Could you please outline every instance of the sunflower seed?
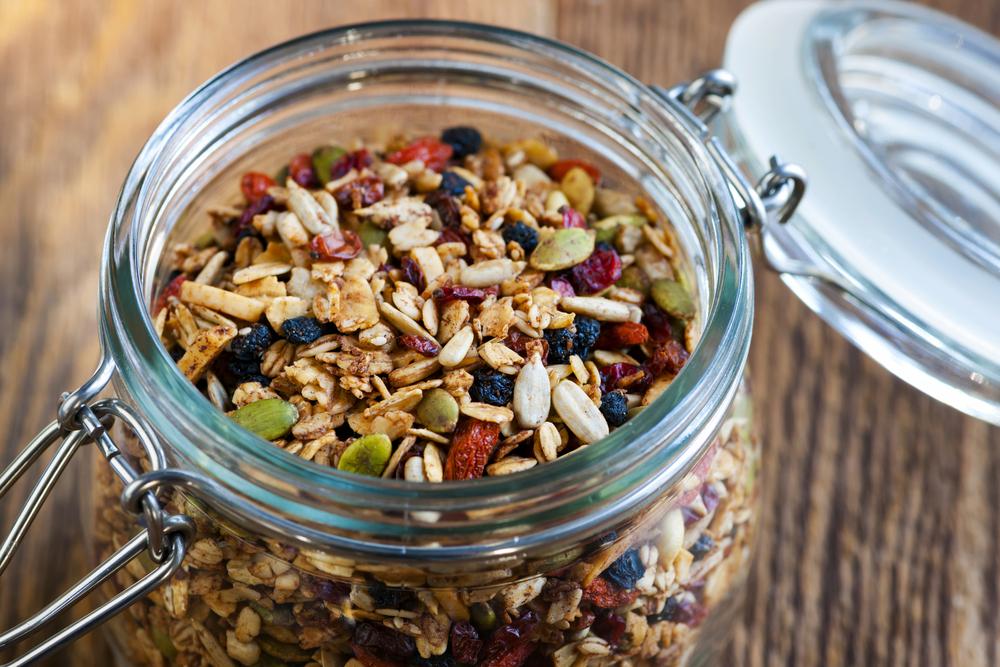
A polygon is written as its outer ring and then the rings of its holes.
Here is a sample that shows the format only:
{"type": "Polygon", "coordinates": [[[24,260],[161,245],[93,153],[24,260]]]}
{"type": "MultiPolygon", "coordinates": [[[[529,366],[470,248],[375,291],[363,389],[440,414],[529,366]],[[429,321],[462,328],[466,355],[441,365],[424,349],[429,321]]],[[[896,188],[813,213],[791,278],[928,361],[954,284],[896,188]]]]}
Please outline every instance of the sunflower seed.
{"type": "Polygon", "coordinates": [[[608,435],[610,431],[606,419],[583,389],[575,383],[564,380],[557,385],[552,396],[552,403],[563,422],[583,443],[588,444],[595,442],[608,435]]]}
{"type": "Polygon", "coordinates": [[[519,372],[515,383],[512,406],[519,423],[523,428],[536,428],[543,424],[548,417],[551,405],[551,390],[548,375],[537,351],[519,372]]]}

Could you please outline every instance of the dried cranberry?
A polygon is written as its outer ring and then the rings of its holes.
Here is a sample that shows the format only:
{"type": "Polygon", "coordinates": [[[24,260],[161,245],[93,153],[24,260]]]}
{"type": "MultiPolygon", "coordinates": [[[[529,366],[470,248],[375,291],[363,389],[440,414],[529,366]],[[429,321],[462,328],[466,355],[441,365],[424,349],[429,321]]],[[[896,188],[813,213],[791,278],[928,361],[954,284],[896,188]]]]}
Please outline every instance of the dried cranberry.
{"type": "Polygon", "coordinates": [[[587,224],[583,215],[571,207],[567,206],[563,206],[559,210],[562,215],[562,228],[587,228],[587,224]]]}
{"type": "Polygon", "coordinates": [[[275,201],[269,194],[264,196],[250,203],[243,211],[234,229],[237,236],[246,230],[252,229],[252,222],[254,217],[267,212],[275,208],[275,201]]]}
{"type": "Polygon", "coordinates": [[[620,257],[613,247],[602,242],[587,259],[573,267],[570,272],[570,279],[577,293],[586,294],[593,294],[608,288],[621,278],[622,270],[622,263],[620,257]]]}
{"type": "Polygon", "coordinates": [[[592,633],[600,637],[606,641],[613,647],[617,646],[620,642],[624,634],[626,628],[626,624],[624,618],[618,614],[608,613],[600,615],[591,626],[592,633]]]}
{"type": "Polygon", "coordinates": [[[479,638],[478,630],[470,623],[462,621],[454,624],[451,629],[450,636],[450,649],[453,656],[458,662],[468,664],[475,664],[484,642],[479,638]]]}
{"type": "Polygon", "coordinates": [[[331,167],[331,181],[343,177],[353,169],[360,171],[372,164],[373,159],[367,149],[362,149],[352,152],[346,153],[333,163],[331,167]]]}
{"type": "Polygon", "coordinates": [[[440,303],[444,303],[455,300],[463,300],[473,304],[478,304],[485,300],[487,294],[486,290],[479,288],[475,288],[458,285],[446,285],[434,290],[433,294],[433,298],[440,303]]]}
{"type": "Polygon", "coordinates": [[[643,322],[647,328],[651,338],[655,341],[663,341],[675,339],[674,322],[670,316],[649,300],[642,306],[643,314],[643,322]]]}
{"type": "Polygon", "coordinates": [[[346,260],[356,257],[361,251],[362,243],[357,234],[349,230],[332,230],[321,235],[315,236],[310,243],[310,254],[314,259],[323,260],[346,260]]]}
{"type": "Polygon", "coordinates": [[[563,277],[557,276],[550,279],[550,288],[557,292],[562,296],[567,297],[575,297],[576,294],[570,281],[563,277]]]}
{"type": "Polygon", "coordinates": [[[158,314],[167,304],[170,297],[177,297],[180,292],[182,284],[187,280],[187,276],[183,273],[173,278],[164,288],[160,293],[156,300],[153,310],[154,315],[158,314]]]}
{"type": "Polygon", "coordinates": [[[702,499],[707,511],[711,512],[715,510],[719,503],[720,499],[719,495],[712,484],[707,483],[702,487],[701,494],[702,499]]]}
{"type": "Polygon", "coordinates": [[[400,345],[409,349],[413,350],[426,357],[434,357],[440,352],[441,346],[436,342],[423,336],[413,335],[403,335],[396,338],[400,345]]]}
{"type": "Polygon", "coordinates": [[[649,332],[644,324],[632,322],[623,322],[615,324],[606,324],[602,329],[596,346],[601,349],[616,349],[629,347],[645,343],[649,337],[649,332]]]}
{"type": "Polygon", "coordinates": [[[425,198],[424,202],[437,212],[441,220],[443,226],[447,229],[461,229],[461,205],[458,199],[441,190],[437,190],[428,194],[425,198]]]}
{"type": "Polygon", "coordinates": [[[383,658],[367,648],[361,645],[352,642],[351,645],[355,658],[366,667],[403,667],[403,663],[390,659],[383,658]]]}
{"type": "Polygon", "coordinates": [[[466,251],[462,253],[462,257],[467,253],[467,249],[471,244],[471,237],[462,230],[448,227],[444,227],[441,231],[440,235],[433,245],[436,247],[444,243],[461,243],[466,246],[466,251]]]}
{"type": "Polygon", "coordinates": [[[254,202],[266,195],[269,188],[275,185],[275,181],[268,175],[260,172],[248,172],[241,178],[241,191],[248,202],[254,202]]]}
{"type": "Polygon", "coordinates": [[[590,177],[595,184],[600,181],[601,174],[597,167],[587,161],[580,159],[568,159],[558,161],[551,165],[548,170],[549,176],[554,180],[561,181],[570,170],[576,167],[582,168],[590,177]]]}
{"type": "Polygon", "coordinates": [[[548,341],[544,338],[537,339],[517,331],[513,331],[507,337],[504,342],[506,346],[524,358],[528,356],[528,342],[536,341],[542,346],[541,357],[544,363],[547,358],[548,352],[548,341]]]}
{"type": "Polygon", "coordinates": [[[446,167],[453,153],[452,146],[433,137],[424,137],[415,140],[402,149],[391,153],[385,157],[385,161],[394,164],[401,165],[416,160],[421,160],[427,168],[436,171],[440,171],[446,167]]]}
{"type": "Polygon", "coordinates": [[[420,266],[412,257],[407,256],[402,258],[401,263],[401,267],[406,281],[413,285],[417,290],[421,292],[425,289],[426,285],[424,274],[420,266]]]}
{"type": "Polygon", "coordinates": [[[296,183],[302,187],[307,188],[315,187],[319,185],[313,166],[311,154],[303,153],[294,157],[288,165],[289,175],[296,183]]]}
{"type": "Polygon", "coordinates": [[[714,548],[715,544],[714,540],[706,533],[702,533],[689,549],[696,561],[706,556],[714,548]]]}
{"type": "Polygon", "coordinates": [[[644,389],[650,379],[645,371],[638,366],[625,362],[616,362],[599,369],[602,380],[602,393],[608,393],[617,389],[629,389],[634,386],[638,389],[644,389]]]}
{"type": "Polygon", "coordinates": [[[663,373],[675,374],[679,372],[688,359],[688,352],[680,343],[674,340],[670,340],[655,347],[651,358],[646,361],[645,367],[653,378],[663,373]]]}
{"type": "Polygon", "coordinates": [[[412,638],[380,624],[369,622],[362,622],[356,626],[353,637],[353,643],[397,657],[405,658],[415,653],[415,644],[412,638]]]}
{"type": "Polygon", "coordinates": [[[483,651],[482,667],[521,667],[535,648],[535,644],[531,642],[531,635],[538,623],[538,616],[532,611],[528,611],[518,619],[507,625],[498,628],[490,638],[483,651]]]}
{"type": "Polygon", "coordinates": [[[588,609],[588,610],[580,610],[580,616],[572,621],[569,629],[575,631],[590,627],[596,619],[596,615],[593,611],[588,609]]]}
{"type": "Polygon", "coordinates": [[[341,186],[333,193],[338,205],[345,209],[352,210],[369,206],[383,199],[384,195],[384,183],[376,176],[366,176],[354,180],[341,186]]]}

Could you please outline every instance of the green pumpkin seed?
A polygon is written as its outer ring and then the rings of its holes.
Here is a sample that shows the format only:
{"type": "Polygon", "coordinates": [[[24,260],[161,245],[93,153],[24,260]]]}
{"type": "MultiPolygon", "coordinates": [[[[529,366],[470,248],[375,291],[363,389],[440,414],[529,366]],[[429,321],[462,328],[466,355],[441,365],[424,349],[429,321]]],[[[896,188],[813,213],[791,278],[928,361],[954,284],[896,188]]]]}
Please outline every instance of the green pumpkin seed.
{"type": "Polygon", "coordinates": [[[387,231],[383,229],[376,224],[370,221],[366,221],[358,228],[358,235],[364,247],[368,247],[372,245],[386,246],[386,240],[388,235],[387,231]]]}
{"type": "Polygon", "coordinates": [[[381,475],[392,453],[391,441],[387,435],[379,433],[364,436],[353,441],[342,453],[337,466],[338,470],[377,477],[381,475]]]}
{"type": "Polygon", "coordinates": [[[259,635],[256,640],[263,652],[271,656],[280,660],[292,662],[302,662],[311,660],[313,652],[304,650],[296,645],[280,642],[264,635],[259,635]]]}
{"type": "Polygon", "coordinates": [[[621,214],[607,217],[594,223],[593,227],[596,231],[596,242],[613,242],[619,226],[624,225],[629,225],[639,227],[644,226],[647,222],[646,218],[637,214],[621,214]]]}
{"type": "Polygon", "coordinates": [[[157,649],[168,661],[172,661],[177,656],[178,652],[175,646],[166,631],[157,627],[153,627],[151,631],[151,637],[157,649]]]}
{"type": "Polygon", "coordinates": [[[650,280],[644,271],[638,266],[633,265],[623,269],[622,276],[617,282],[615,286],[636,290],[647,296],[650,290],[650,280]]]}
{"type": "Polygon", "coordinates": [[[470,616],[473,624],[480,632],[487,633],[492,631],[497,625],[497,617],[495,612],[488,604],[481,602],[475,602],[470,609],[470,616]]]}
{"type": "Polygon", "coordinates": [[[601,216],[613,216],[621,214],[627,214],[640,213],[633,196],[625,192],[603,188],[597,188],[595,192],[594,205],[594,211],[601,216]]]}
{"type": "Polygon", "coordinates": [[[529,261],[532,268],[544,271],[555,271],[565,269],[580,263],[587,259],[593,252],[595,243],[594,236],[582,228],[566,228],[557,230],[550,236],[542,240],[531,254],[529,261]]]}
{"type": "Polygon", "coordinates": [[[286,165],[279,170],[275,176],[275,180],[276,184],[280,186],[284,186],[288,178],[289,174],[289,167],[286,165]]]}
{"type": "Polygon", "coordinates": [[[260,400],[249,404],[233,412],[229,417],[235,422],[244,428],[267,440],[276,440],[286,435],[298,420],[298,410],[293,404],[277,398],[260,400]]]}
{"type": "Polygon", "coordinates": [[[694,304],[687,290],[679,283],[673,280],[664,278],[656,281],[651,285],[651,295],[657,305],[663,310],[672,316],[684,320],[691,320],[695,314],[694,304]]]}
{"type": "Polygon", "coordinates": [[[595,190],[594,182],[586,171],[579,167],[573,167],[564,176],[560,184],[560,188],[566,196],[572,207],[586,218],[594,202],[595,190]]]}
{"type": "Polygon", "coordinates": [[[331,170],[334,163],[346,153],[345,149],[338,146],[331,146],[327,145],[316,148],[312,154],[312,163],[314,171],[320,183],[324,184],[328,182],[332,179],[331,170]]]}
{"type": "Polygon", "coordinates": [[[459,416],[459,405],[453,396],[443,389],[435,388],[425,393],[415,411],[417,420],[430,430],[437,433],[451,433],[456,427],[459,416]]]}

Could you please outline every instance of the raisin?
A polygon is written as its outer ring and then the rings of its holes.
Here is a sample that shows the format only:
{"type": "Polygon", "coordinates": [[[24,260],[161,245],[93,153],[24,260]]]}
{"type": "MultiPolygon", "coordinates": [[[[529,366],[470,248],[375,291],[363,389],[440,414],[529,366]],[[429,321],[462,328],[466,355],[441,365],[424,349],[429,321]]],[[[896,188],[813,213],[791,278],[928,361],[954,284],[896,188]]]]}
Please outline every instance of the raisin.
{"type": "Polygon", "coordinates": [[[470,185],[469,182],[453,171],[445,171],[442,175],[442,180],[439,189],[448,194],[455,197],[460,197],[464,195],[466,187],[470,185]]]}
{"type": "Polygon", "coordinates": [[[618,645],[624,635],[626,628],[626,623],[623,617],[617,614],[608,613],[600,615],[591,626],[591,632],[596,635],[607,641],[610,646],[614,647],[618,645]]]}
{"type": "Polygon", "coordinates": [[[345,184],[334,191],[333,195],[340,207],[349,210],[354,210],[369,206],[383,199],[385,191],[384,184],[380,178],[373,176],[365,176],[345,184]]]}
{"type": "Polygon", "coordinates": [[[512,401],[515,381],[513,376],[507,375],[488,367],[484,366],[473,371],[474,382],[469,390],[469,394],[473,400],[491,405],[503,407],[512,401]]]}
{"type": "Polygon", "coordinates": [[[647,622],[651,624],[665,621],[675,623],[680,623],[692,626],[697,626],[703,621],[707,614],[707,610],[689,595],[671,597],[666,600],[663,610],[657,614],[647,616],[647,622]]]}
{"type": "Polygon", "coordinates": [[[547,364],[564,364],[569,362],[569,358],[573,352],[573,333],[567,328],[560,329],[546,329],[543,333],[548,346],[547,364]]]}
{"type": "Polygon", "coordinates": [[[275,185],[275,181],[269,175],[258,172],[248,172],[241,178],[241,191],[248,202],[254,202],[260,199],[266,195],[269,188],[275,185]]]}
{"type": "Polygon", "coordinates": [[[583,215],[571,207],[567,206],[563,206],[559,210],[562,216],[562,228],[580,228],[587,229],[587,224],[583,215]]]}
{"type": "Polygon", "coordinates": [[[418,291],[423,292],[426,286],[426,281],[423,271],[420,266],[412,257],[407,256],[402,258],[401,263],[401,267],[406,281],[413,285],[418,291]]]}
{"type": "Polygon", "coordinates": [[[259,360],[264,352],[275,340],[275,334],[268,325],[260,323],[251,324],[248,332],[234,338],[230,345],[233,355],[241,359],[259,360]]]}
{"type": "Polygon", "coordinates": [[[576,293],[568,279],[560,276],[556,276],[551,279],[549,284],[551,289],[557,292],[562,296],[567,297],[572,297],[576,296],[576,293]]]}
{"type": "Polygon", "coordinates": [[[622,322],[614,324],[610,324],[602,328],[601,336],[596,346],[601,349],[619,349],[644,344],[649,338],[649,333],[644,324],[632,322],[622,322]]]}
{"type": "Polygon", "coordinates": [[[314,318],[306,316],[292,318],[286,319],[282,325],[282,333],[287,341],[296,344],[303,344],[312,342],[323,335],[322,325],[314,318]]]}
{"type": "Polygon", "coordinates": [[[463,251],[460,256],[464,257],[467,252],[467,248],[471,245],[471,237],[463,230],[448,227],[444,227],[441,231],[440,235],[433,245],[436,247],[444,243],[461,243],[466,246],[466,250],[463,251]]]}
{"type": "Polygon", "coordinates": [[[533,252],[538,243],[538,235],[537,231],[521,221],[517,221],[512,225],[506,226],[502,231],[502,236],[505,242],[509,243],[513,241],[518,243],[527,255],[533,252]]]}
{"type": "Polygon", "coordinates": [[[416,160],[421,160],[426,168],[436,171],[440,171],[446,166],[453,153],[452,146],[433,137],[423,137],[415,140],[402,149],[391,153],[385,157],[385,161],[394,164],[401,165],[416,160]]]}
{"type": "Polygon", "coordinates": [[[245,231],[249,229],[253,229],[252,222],[254,217],[274,209],[276,205],[274,199],[269,194],[262,197],[252,202],[243,210],[234,230],[238,237],[245,231]]]}
{"type": "Polygon", "coordinates": [[[359,237],[355,232],[348,230],[332,230],[323,234],[315,236],[309,244],[311,258],[323,261],[352,259],[360,253],[362,247],[362,243],[359,237]]]}
{"type": "Polygon", "coordinates": [[[483,651],[483,659],[479,664],[483,667],[521,667],[537,646],[531,641],[531,635],[538,623],[538,616],[532,611],[528,611],[518,619],[496,630],[490,638],[483,651]]]}
{"type": "Polygon", "coordinates": [[[599,338],[601,331],[601,324],[595,319],[589,317],[578,315],[574,320],[573,354],[579,355],[581,359],[586,359],[599,338]]]}
{"type": "Polygon", "coordinates": [[[297,184],[304,188],[310,188],[319,186],[313,166],[312,157],[309,153],[302,153],[294,157],[288,165],[289,175],[297,184]]]}
{"type": "Polygon", "coordinates": [[[580,159],[567,159],[557,161],[548,168],[548,173],[551,178],[556,181],[561,181],[570,170],[576,167],[582,168],[590,177],[595,184],[600,181],[601,174],[597,167],[587,161],[580,159]]]}
{"type": "Polygon", "coordinates": [[[704,533],[688,548],[695,560],[699,560],[705,556],[714,548],[715,544],[714,540],[706,533],[704,533]]]}
{"type": "Polygon", "coordinates": [[[433,298],[441,304],[456,300],[463,300],[468,302],[473,305],[481,303],[485,300],[487,294],[486,290],[478,288],[467,287],[459,285],[446,285],[434,290],[433,294],[433,298]]]}
{"type": "Polygon", "coordinates": [[[451,628],[450,637],[450,650],[455,659],[461,663],[472,664],[476,663],[483,644],[476,629],[470,622],[456,622],[451,628]]]}
{"type": "Polygon", "coordinates": [[[628,550],[617,559],[600,575],[623,589],[629,590],[635,587],[636,582],[644,576],[645,570],[637,550],[633,548],[628,550]]]}
{"type": "Polygon", "coordinates": [[[646,362],[645,366],[650,375],[654,377],[664,373],[675,374],[679,372],[688,359],[688,352],[680,343],[674,340],[670,340],[655,347],[651,358],[646,362]]]}
{"type": "Polygon", "coordinates": [[[441,347],[436,341],[417,335],[402,335],[397,338],[397,342],[404,347],[413,350],[426,357],[435,357],[440,351],[441,347]]]}
{"type": "Polygon", "coordinates": [[[448,480],[462,480],[482,477],[485,467],[499,440],[499,424],[469,418],[461,420],[455,432],[445,465],[444,477],[448,480]]]}
{"type": "Polygon", "coordinates": [[[389,587],[379,581],[374,581],[367,590],[369,596],[374,603],[376,609],[399,609],[413,597],[411,592],[395,588],[389,587]]]}
{"type": "Polygon", "coordinates": [[[627,401],[624,391],[619,389],[610,392],[603,395],[601,399],[600,411],[611,427],[618,427],[625,423],[628,418],[627,414],[628,410],[627,401]]]}
{"type": "Polygon", "coordinates": [[[180,292],[182,284],[187,280],[187,276],[182,273],[171,279],[160,293],[156,300],[153,311],[155,315],[167,305],[170,297],[177,297],[180,292]]]}
{"type": "Polygon", "coordinates": [[[447,229],[461,229],[461,204],[456,198],[447,194],[442,190],[435,190],[426,196],[424,202],[437,212],[443,226],[447,229]]]}
{"type": "Polygon", "coordinates": [[[412,638],[389,628],[383,625],[370,622],[362,622],[356,626],[353,637],[353,643],[397,657],[405,658],[416,652],[415,644],[412,638]]]}
{"type": "Polygon", "coordinates": [[[479,131],[472,127],[464,126],[458,126],[444,129],[440,140],[452,147],[454,157],[460,159],[476,153],[480,150],[482,143],[482,137],[479,131]]]}
{"type": "Polygon", "coordinates": [[[630,591],[622,589],[613,583],[602,577],[596,577],[589,585],[584,588],[583,599],[596,607],[608,609],[612,609],[633,603],[638,596],[638,591],[630,591]]]}
{"type": "Polygon", "coordinates": [[[585,260],[571,269],[569,275],[571,281],[577,293],[582,294],[594,294],[608,288],[621,278],[622,270],[621,258],[613,247],[606,243],[598,243],[593,253],[585,260]]]}

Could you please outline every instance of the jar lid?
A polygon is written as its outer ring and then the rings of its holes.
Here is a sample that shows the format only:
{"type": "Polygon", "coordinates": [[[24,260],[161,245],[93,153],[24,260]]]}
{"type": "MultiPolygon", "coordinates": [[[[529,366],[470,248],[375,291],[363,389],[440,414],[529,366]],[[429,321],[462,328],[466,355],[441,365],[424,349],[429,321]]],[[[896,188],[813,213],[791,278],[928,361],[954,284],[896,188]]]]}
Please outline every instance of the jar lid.
{"type": "Polygon", "coordinates": [[[789,223],[764,235],[765,252],[794,292],[813,310],[883,366],[926,393],[968,414],[1000,424],[1000,41],[947,15],[905,3],[880,1],[774,0],[751,5],[736,21],[727,41],[725,65],[741,83],[726,124],[733,148],[750,169],[757,170],[773,152],[802,165],[809,175],[809,192],[789,223]]]}

